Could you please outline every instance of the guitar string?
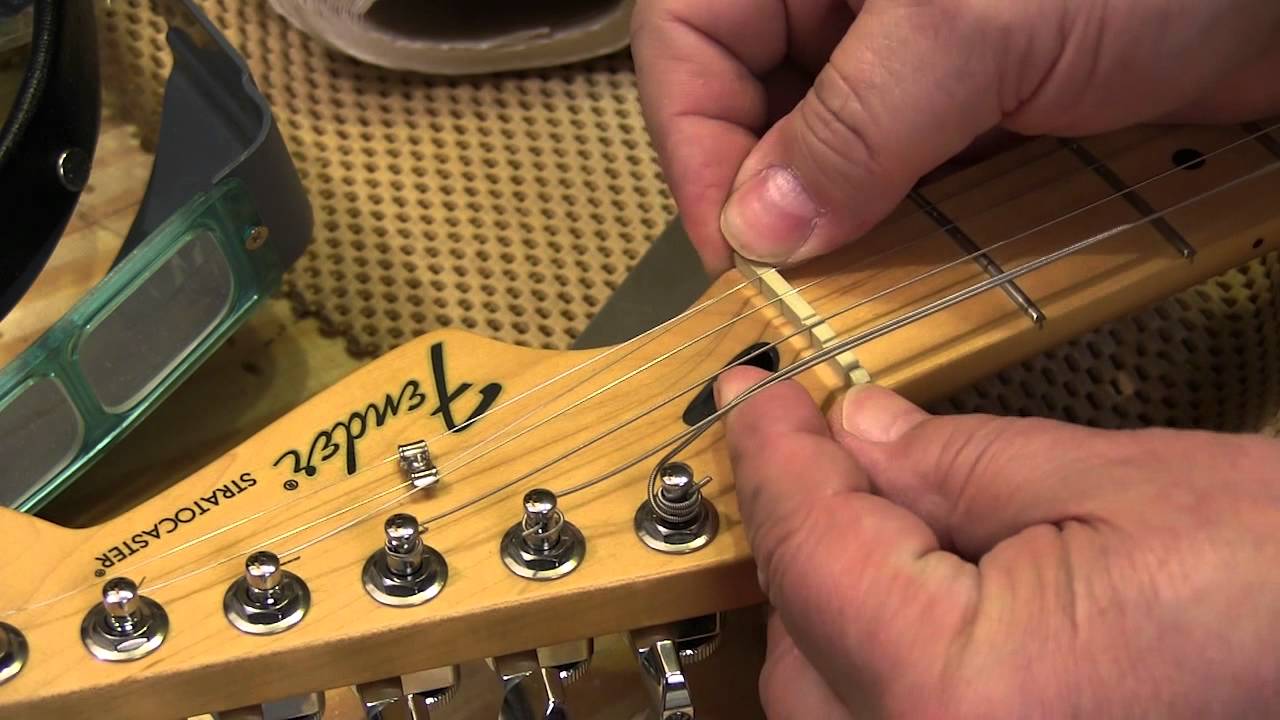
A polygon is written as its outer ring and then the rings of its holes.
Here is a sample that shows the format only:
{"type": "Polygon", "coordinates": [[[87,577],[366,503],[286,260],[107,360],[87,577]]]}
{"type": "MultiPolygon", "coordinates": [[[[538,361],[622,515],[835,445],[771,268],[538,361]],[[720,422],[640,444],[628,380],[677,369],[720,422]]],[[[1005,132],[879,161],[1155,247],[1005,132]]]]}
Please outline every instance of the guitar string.
{"type": "MultiPolygon", "coordinates": [[[[717,371],[634,417],[603,432],[585,443],[502,485],[450,509],[432,516],[419,524],[424,527],[490,498],[520,483],[577,453],[613,433],[617,432],[687,393],[700,387],[718,375],[717,371]]],[[[934,275],[970,259],[978,253],[972,253],[879,292],[871,297],[856,302],[825,318],[818,318],[768,346],[773,347],[811,329],[819,323],[839,316],[876,299],[934,275]]],[[[1188,162],[1156,175],[1128,188],[988,247],[983,252],[994,250],[1113,200],[1182,169],[1188,162]]],[[[295,555],[319,542],[407,500],[422,489],[415,487],[320,536],[281,553],[281,557],[295,555]]],[[[402,483],[356,503],[257,544],[258,547],[264,547],[327,522],[337,516],[363,506],[411,483],[402,483]]],[[[151,587],[152,591],[232,561],[253,550],[245,550],[221,559],[210,565],[194,570],[151,587]]],[[[1251,138],[1244,138],[1204,156],[1205,159],[1236,146],[1251,138]]],[[[539,426],[560,417],[562,412],[540,422],[539,426]]],[[[464,464],[480,459],[476,457],[464,464]]],[[[757,353],[768,350],[762,347],[757,353]]],[[[633,462],[643,461],[643,457],[633,462]]]]}
{"type": "MultiPolygon", "coordinates": [[[[614,387],[648,369],[658,362],[670,357],[713,334],[723,329],[728,325],[750,314],[749,312],[713,329],[677,348],[651,361],[566,407],[559,410],[554,414],[533,425],[527,427],[497,445],[470,459],[464,459],[477,449],[518,424],[540,408],[536,408],[520,418],[508,424],[480,442],[467,448],[461,455],[450,458],[440,466],[441,474],[447,471],[456,471],[528,433],[560,417],[614,387]]],[[[1037,228],[1030,230],[1025,234],[1031,234],[1052,224],[1067,219],[1077,214],[1114,199],[1177,171],[1195,162],[1190,161],[1099,201],[1094,205],[1086,206],[1037,228]]],[[[938,231],[944,233],[957,225],[957,221],[952,221],[946,227],[916,239],[909,244],[913,244],[936,236],[938,231]]],[[[993,208],[989,208],[978,216],[989,213],[1034,191],[1034,188],[1011,198],[993,208]]],[[[1203,157],[1207,158],[1217,153],[1226,151],[1253,138],[1246,137],[1229,144],[1203,157]]],[[[871,257],[867,262],[871,263],[902,249],[901,246],[871,257]]],[[[1004,244],[1018,240],[1020,236],[1015,236],[982,251],[986,252],[997,248],[1004,244]]],[[[799,332],[805,332],[827,320],[820,318],[812,324],[803,326],[799,332]]],[[[972,253],[953,262],[953,265],[963,263],[980,253],[972,253]]],[[[777,345],[762,348],[743,359],[747,359],[777,345]]],[[[911,278],[911,282],[926,279],[929,274],[911,278]]],[[[1088,166],[1087,170],[1092,170],[1103,162],[1099,161],[1088,166]]],[[[805,290],[818,281],[812,281],[802,286],[805,290]]],[[[939,273],[950,266],[944,266],[935,270],[939,273]]],[[[1058,177],[1055,181],[1061,181],[1067,178],[1058,177]]]]}
{"type": "MultiPolygon", "coordinates": [[[[452,433],[460,431],[469,425],[502,409],[558,381],[568,374],[575,372],[596,359],[592,359],[563,372],[505,401],[477,416],[469,419],[453,430],[447,430],[425,440],[428,446],[452,433]]],[[[859,258],[856,262],[869,264],[894,253],[902,252],[911,247],[957,228],[959,221],[954,220],[942,227],[930,228],[929,232],[868,258],[859,258]]],[[[1007,170],[996,177],[1003,177],[1025,167],[1067,152],[1066,148],[1056,144],[1047,152],[1041,153],[1030,159],[1024,166],[1007,170]]],[[[676,321],[693,315],[695,311],[686,311],[675,318],[641,334],[636,340],[657,330],[667,329],[676,321]]],[[[519,423],[540,408],[534,408],[531,412],[510,422],[480,443],[485,443],[519,423]]],[[[1083,175],[1104,165],[1104,160],[1096,159],[1075,172],[1083,175]]],[[[719,301],[743,288],[756,280],[753,278],[735,286],[715,299],[719,301]]],[[[829,278],[818,278],[800,287],[792,288],[787,294],[801,292],[829,278]]],[[[1052,178],[1044,185],[1031,187],[1010,200],[1017,199],[1063,178],[1052,178]]],[[[391,454],[374,463],[378,465],[398,461],[398,454],[391,454]]],[[[764,274],[779,272],[776,268],[769,268],[764,274]]],[[[700,310],[711,303],[705,303],[694,310],[700,310]]],[[[467,450],[477,446],[471,445],[467,450]]]]}
{"type": "Polygon", "coordinates": [[[675,445],[687,447],[687,440],[695,439],[715,422],[756,394],[778,383],[792,379],[802,373],[855,348],[978,295],[986,291],[1035,271],[1117,235],[1145,225],[1171,213],[1236,186],[1280,170],[1280,160],[1269,164],[1205,192],[1134,221],[1120,225],[1089,237],[1035,260],[1030,261],[861,332],[802,359],[758,381],[702,421],[643,454],[596,477],[577,484],[556,494],[561,498],[587,489],[631,468],[667,447],[675,445]]]}
{"type": "MultiPolygon", "coordinates": [[[[463,422],[455,429],[442,432],[425,442],[431,443],[538,392],[626,347],[631,348],[595,374],[612,367],[681,321],[688,319],[730,296],[758,278],[741,282],[713,298],[693,307],[623,343],[612,347],[525,390],[478,415],[463,422]]],[[[135,570],[165,559],[287,506],[293,506],[330,488],[318,488],[260,510],[220,528],[185,542],[165,552],[133,565],[135,570]]],[[[678,353],[733,323],[828,279],[823,277],[789,289],[759,306],[754,307],[729,321],[666,354],[664,358],[678,353]]],[[[902,253],[914,246],[945,233],[957,227],[958,221],[951,221],[945,226],[933,228],[928,232],[875,255],[858,259],[856,263],[869,265],[896,253],[902,253]]],[[[466,447],[461,455],[450,458],[440,468],[441,473],[459,467],[455,464],[474,453],[542,408],[535,407],[477,443],[466,447]]],[[[1046,152],[1039,152],[1021,167],[1008,169],[997,178],[1065,153],[1065,148],[1055,144],[1046,152]]],[[[375,470],[381,465],[399,460],[399,454],[387,456],[344,478],[350,480],[375,470]]],[[[1063,178],[1052,178],[1046,184],[1030,187],[1005,202],[1015,200],[1063,178]]],[[[1095,160],[1075,172],[1086,174],[1103,164],[1103,160],[1095,160]]],[[[392,477],[395,473],[384,473],[370,479],[379,480],[392,477]]],[[[496,450],[515,439],[510,438],[485,452],[496,450]]],[[[412,482],[402,482],[390,490],[408,487],[412,482]]],[[[769,267],[760,277],[778,270],[769,267]]],[[[657,363],[651,360],[642,370],[657,363]]],[[[376,495],[368,500],[384,496],[384,492],[376,495]]],[[[581,387],[581,380],[570,389],[581,387]]],[[[574,404],[581,406],[588,398],[574,404]]],[[[615,386],[622,381],[616,381],[610,385],[615,386]]],[[[633,371],[628,378],[640,372],[633,371]]]]}
{"type": "MultiPolygon", "coordinates": [[[[820,316],[811,322],[802,324],[792,332],[744,357],[744,361],[778,346],[810,330],[818,325],[846,314],[897,291],[929,278],[972,259],[978,253],[972,253],[922,273],[856,301],[825,317],[820,316]]],[[[483,495],[476,501],[481,501],[526,480],[615,432],[619,431],[649,414],[699,388],[719,375],[722,369],[695,382],[631,418],[600,433],[576,447],[534,469],[483,495]]],[[[999,242],[981,251],[987,252],[1012,244],[1052,226],[1117,199],[1130,192],[1169,175],[1192,163],[1188,162],[1098,201],[1087,204],[1073,211],[999,242]]],[[[464,508],[465,504],[431,516],[420,523],[422,527],[438,521],[464,508]]],[[[1215,152],[1224,152],[1236,144],[1232,144],[1215,152]]],[[[558,418],[558,414],[546,419],[542,424],[558,418]]],[[[1203,156],[1209,158],[1212,154],[1203,156]]]]}
{"type": "MultiPolygon", "coordinates": [[[[554,383],[566,376],[579,370],[601,359],[609,354],[631,343],[637,343],[651,336],[657,332],[669,327],[704,309],[710,305],[721,300],[755,280],[753,278],[737,285],[728,291],[680,314],[668,321],[653,328],[625,343],[613,347],[575,366],[564,371],[558,375],[527,390],[499,405],[498,407],[509,405],[530,394],[554,383]]],[[[187,549],[194,545],[234,529],[263,516],[285,505],[295,504],[306,499],[306,497],[322,491],[318,489],[303,496],[294,498],[250,515],[200,537],[184,543],[166,552],[142,562],[133,567],[137,568],[155,562],[187,549]]],[[[266,544],[274,543],[327,521],[352,510],[359,508],[411,483],[402,483],[379,492],[354,504],[329,514],[318,520],[281,534],[269,540],[266,544]]],[[[1031,229],[1030,233],[1084,211],[1095,205],[1107,202],[1179,170],[1185,167],[1181,165],[1119,192],[1092,205],[1084,207],[1055,220],[1046,223],[1042,226],[1031,229]]],[[[861,261],[867,262],[879,259],[885,255],[900,251],[910,246],[949,230],[956,226],[957,222],[953,221],[952,223],[890,250],[868,258],[861,259],[861,261]]],[[[485,494],[464,506],[460,506],[451,510],[433,517],[429,521],[434,522],[475,503],[481,502],[489,497],[530,476],[527,475],[493,492],[485,494]]],[[[1238,140],[1203,156],[1201,159],[1206,159],[1216,154],[1226,151],[1247,141],[1269,132],[1279,126],[1280,124],[1268,128],[1264,128],[1247,137],[1238,140]]],[[[149,588],[154,590],[177,581],[193,574],[207,570],[234,559],[250,551],[239,552],[224,560],[196,570],[158,585],[154,585],[149,588]]],[[[35,605],[30,605],[20,609],[0,614],[1,616],[28,609],[39,607],[60,600],[67,596],[88,588],[94,587],[97,583],[90,583],[82,587],[68,592],[35,605]]],[[[419,488],[415,489],[396,498],[388,503],[381,505],[371,512],[375,513],[386,507],[399,503],[416,492],[419,488]]],[[[1027,164],[1038,162],[1062,152],[1062,148],[1056,148],[1052,151],[1034,159],[1027,164]]],[[[1082,170],[1077,170],[1071,174],[1075,175],[1093,169],[1104,164],[1105,161],[1100,160],[1087,166],[1082,170]]],[[[498,408],[491,408],[485,413],[463,423],[463,427],[485,416],[496,412],[498,408]]],[[[711,333],[706,333],[693,341],[687,343],[681,349],[695,344],[711,334],[726,326],[727,323],[711,333]]],[[[455,467],[461,467],[493,451],[506,444],[505,442],[500,445],[455,467]]],[[[815,284],[825,278],[819,279],[791,290],[786,293],[798,292],[815,284]]],[[[1022,236],[1017,236],[980,251],[985,253],[1022,236]]],[[[973,258],[980,253],[972,253],[947,265],[951,266],[973,258]]],[[[1037,186],[1030,190],[1006,201],[1002,205],[1019,198],[1044,186],[1037,186]]],[[[945,266],[929,272],[913,280],[925,278],[947,267],[945,266]]],[[[807,325],[788,337],[792,337],[811,328],[811,326],[807,325]]],[[[354,477],[377,467],[373,466],[356,473],[349,477],[354,477]]],[[[544,419],[539,425],[546,423],[557,418],[561,414],[544,419]]],[[[396,460],[399,456],[392,456],[378,464],[396,460]]],[[[1056,177],[1051,180],[1046,186],[1055,181],[1062,181],[1064,177],[1056,177]]],[[[758,307],[751,311],[736,319],[739,319],[761,308],[758,307]]],[[[355,522],[360,522],[370,516],[366,514],[355,522]]],[[[436,439],[445,436],[449,432],[444,432],[437,436],[436,439]]],[[[825,319],[819,318],[813,325],[823,322],[825,319]]],[[[781,299],[780,295],[769,302],[771,303],[781,299]]],[[[509,428],[520,421],[519,419],[506,427],[509,428]]],[[[388,473],[377,478],[382,479],[392,474],[388,473]]],[[[689,389],[693,389],[705,383],[701,382],[689,389]]],[[[525,430],[527,432],[537,427],[536,425],[525,430]]],[[[631,377],[638,373],[633,372],[626,377],[631,377]]],[[[686,390],[676,396],[677,398],[689,390],[686,390]]],[[[257,547],[262,547],[265,543],[259,543],[257,547]]],[[[615,381],[611,386],[615,386],[619,383],[615,381]]],[[[544,468],[540,468],[534,472],[539,472],[544,468]]],[[[758,353],[768,349],[762,348],[758,353]]],[[[490,440],[502,431],[489,438],[490,440]]],[[[298,552],[297,548],[290,552],[298,552]]],[[[904,286],[912,281],[901,284],[904,286]]],[[[1191,165],[1192,161],[1184,164],[1191,165]]],[[[766,273],[775,271],[770,269],[766,273]]],[[[593,397],[601,392],[597,391],[593,397]]],[[[851,308],[846,308],[843,312],[851,308]]],[[[574,406],[582,404],[578,403],[574,406]]]]}
{"type": "MultiPolygon", "coordinates": [[[[1059,260],[1122,233],[1147,224],[1179,209],[1280,168],[1280,162],[1276,162],[1132,222],[1122,224],[1077,242],[1065,248],[1019,266],[872,328],[798,361],[761,381],[699,423],[642,454],[596,477],[565,489],[558,494],[563,497],[574,494],[616,476],[672,445],[698,436],[726,413],[763,389],[775,383],[792,378],[857,346],[1059,260]]],[[[282,556],[298,555],[307,549],[411,497],[416,489],[381,506],[365,516],[357,518],[284,552],[282,556]]],[[[438,522],[450,515],[478,504],[515,484],[511,482],[429,519],[423,525],[438,522]]],[[[557,462],[581,450],[576,447],[553,462],[557,462]]]]}
{"type": "MultiPolygon", "coordinates": [[[[1274,162],[1262,168],[1227,182],[1215,188],[1129,223],[1124,223],[980,282],[888,321],[804,358],[772,374],[753,385],[697,424],[607,472],[557,493],[559,497],[575,494],[616,476],[669,447],[698,437],[716,421],[754,395],[772,385],[792,378],[862,344],[1001,285],[1124,232],[1145,225],[1170,213],[1242,183],[1280,169],[1280,162],[1274,162]]],[[[352,520],[319,536],[281,553],[281,557],[297,556],[307,549],[375,516],[379,513],[411,497],[417,488],[361,517],[352,520]]],[[[476,505],[497,493],[489,492],[465,504],[433,518],[429,522],[436,522],[448,515],[476,505]]],[[[508,489],[514,482],[503,486],[508,489]]]]}

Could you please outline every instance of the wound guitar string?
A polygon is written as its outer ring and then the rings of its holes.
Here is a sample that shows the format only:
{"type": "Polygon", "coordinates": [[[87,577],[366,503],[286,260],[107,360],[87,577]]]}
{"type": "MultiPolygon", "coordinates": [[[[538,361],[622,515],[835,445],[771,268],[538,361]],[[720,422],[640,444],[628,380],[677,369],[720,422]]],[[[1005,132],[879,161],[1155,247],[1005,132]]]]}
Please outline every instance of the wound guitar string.
{"type": "MultiPolygon", "coordinates": [[[[1276,169],[1276,164],[1225,183],[1211,190],[1133,222],[1118,226],[977,284],[927,306],[928,311],[923,314],[918,310],[894,319],[770,375],[770,381],[752,389],[751,396],[775,382],[791,378],[856,346],[897,328],[993,288],[1123,232],[1150,223],[1176,210],[1276,169]]],[[[423,527],[437,522],[486,500],[571,457],[597,441],[615,433],[657,409],[700,387],[718,375],[717,371],[634,417],[608,429],[590,440],[517,478],[441,513],[431,516],[421,523],[423,527]]],[[[727,406],[693,427],[668,439],[649,451],[599,476],[561,491],[560,496],[576,493],[612,477],[651,457],[667,447],[694,439],[728,411],[750,396],[745,393],[738,402],[727,406]]],[[[1192,161],[1177,166],[1105,198],[988,247],[988,251],[1007,245],[1152,183],[1196,161],[1192,161]]],[[[284,555],[297,554],[411,497],[416,490],[407,493],[318,537],[291,548],[284,555]]],[[[878,297],[899,290],[967,259],[970,255],[889,288],[872,297],[878,297]]],[[[835,318],[872,300],[868,298],[853,303],[818,321],[835,318]]],[[[1208,158],[1256,137],[1258,133],[1202,156],[1208,158]]],[[[774,346],[805,331],[811,326],[807,325],[775,342],[774,346]]]]}
{"type": "MultiPolygon", "coordinates": [[[[630,341],[610,348],[540,384],[523,392],[499,405],[490,409],[484,414],[468,420],[464,426],[482,417],[493,414],[500,407],[504,407],[530,395],[534,392],[546,388],[567,376],[602,359],[612,353],[618,352],[624,348],[630,347],[630,351],[620,357],[619,360],[629,355],[639,347],[638,343],[647,343],[660,332],[665,332],[678,323],[733,294],[751,281],[746,281],[737,285],[728,291],[709,300],[634,338],[630,341]]],[[[718,374],[717,372],[683,390],[667,400],[647,410],[642,414],[608,430],[595,438],[548,463],[492,491],[483,494],[451,509],[433,516],[422,524],[438,521],[497,494],[524,480],[577,453],[601,439],[620,430],[636,420],[683,395],[704,385],[718,374]]],[[[979,253],[971,253],[941,267],[936,268],[881,292],[870,298],[861,300],[837,312],[826,318],[818,318],[811,323],[807,323],[798,330],[768,346],[756,350],[753,355],[763,352],[789,339],[807,331],[818,324],[840,315],[886,294],[897,290],[929,277],[937,273],[971,259],[979,253]]],[[[364,506],[409,485],[411,483],[402,483],[374,494],[355,503],[298,527],[282,533],[266,541],[257,543],[255,549],[276,543],[329,521],[341,515],[364,506]]],[[[224,527],[187,542],[162,554],[139,563],[134,567],[139,567],[159,560],[185,550],[201,542],[221,534],[259,518],[277,509],[304,500],[305,495],[278,504],[236,521],[224,527]]],[[[1037,227],[984,249],[980,252],[988,252],[1002,246],[1020,239],[1049,226],[1116,198],[1169,175],[1185,167],[1178,166],[1114,194],[1104,199],[1091,204],[1037,227]]],[[[418,488],[414,489],[399,495],[352,520],[314,539],[280,554],[284,557],[293,555],[350,527],[360,523],[390,507],[403,502],[417,492],[418,488]]],[[[622,470],[633,466],[666,447],[686,437],[695,438],[723,413],[718,413],[708,420],[700,424],[701,429],[694,433],[690,431],[697,430],[698,426],[663,443],[659,447],[628,463],[625,467],[616,469],[604,475],[574,486],[566,490],[561,494],[572,494],[595,484],[616,474],[622,470]]],[[[243,555],[252,550],[247,550],[238,553],[157,584],[150,585],[149,590],[157,590],[163,587],[204,571],[218,567],[243,555]]],[[[442,464],[442,469],[455,470],[483,457],[506,444],[508,440],[498,445],[465,460],[466,454],[461,457],[451,458],[452,462],[442,464]]],[[[1271,131],[1277,126],[1261,130],[1243,139],[1238,140],[1223,147],[1185,164],[1189,165],[1225,151],[1271,131]]],[[[81,590],[97,587],[95,583],[90,583],[85,586],[34,605],[30,605],[0,614],[1,616],[49,604],[81,590]]],[[[954,222],[949,226],[941,229],[873,257],[863,260],[868,261],[878,259],[892,252],[901,251],[927,238],[954,227],[954,222]]],[[[707,333],[692,341],[686,343],[675,351],[670,352],[663,355],[664,359],[704,339],[711,334],[762,308],[758,307],[751,311],[744,313],[728,323],[722,325],[711,333],[707,333]]],[[[640,374],[634,371],[622,379],[594,392],[591,396],[573,405],[576,407],[592,397],[596,397],[606,389],[616,386],[624,380],[640,374]]],[[[572,409],[570,407],[527,428],[519,433],[522,435],[555,419],[572,409]]],[[[494,439],[511,427],[527,418],[529,414],[526,414],[484,440],[482,444],[494,439]]],[[[356,473],[352,477],[366,473],[386,463],[395,461],[398,456],[392,456],[356,473]]],[[[820,278],[788,292],[797,292],[818,283],[824,278],[820,278]]],[[[989,281],[991,288],[996,286],[1009,279],[999,280],[1000,276],[989,281]]],[[[1100,161],[1072,174],[1091,170],[1104,163],[1100,161]]],[[[1048,153],[1045,157],[1061,152],[1061,148],[1055,148],[1052,153],[1048,153]]],[[[1142,221],[1146,223],[1164,213],[1159,213],[1154,216],[1142,221]]],[[[378,479],[389,477],[391,473],[383,473],[378,479]]],[[[446,436],[448,432],[438,434],[436,439],[446,436]]],[[[308,495],[321,491],[318,489],[307,493],[308,495]]],[[[771,303],[782,298],[775,298],[771,303]]],[[[1052,180],[1060,180],[1063,178],[1055,178],[1052,180]]],[[[1032,188],[1028,193],[1038,188],[1032,188]]],[[[646,368],[652,366],[652,361],[646,368]]],[[[792,366],[783,370],[788,371],[792,366]]],[[[804,369],[811,367],[806,365],[804,369]]]]}

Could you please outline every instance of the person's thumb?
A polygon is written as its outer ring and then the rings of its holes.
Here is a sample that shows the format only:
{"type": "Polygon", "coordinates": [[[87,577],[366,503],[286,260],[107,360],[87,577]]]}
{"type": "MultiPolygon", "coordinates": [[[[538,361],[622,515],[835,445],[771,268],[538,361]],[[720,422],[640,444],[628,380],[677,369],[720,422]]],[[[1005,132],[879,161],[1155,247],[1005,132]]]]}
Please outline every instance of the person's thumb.
{"type": "Polygon", "coordinates": [[[983,15],[960,10],[976,3],[869,0],[801,102],[766,133],[741,167],[721,216],[721,229],[730,245],[745,258],[773,264],[793,264],[853,241],[891,212],[920,177],[955,155],[1002,119],[999,85],[999,37],[1008,24],[986,16],[1010,11],[1011,3],[997,3],[983,15]]]}
{"type": "Polygon", "coordinates": [[[933,416],[887,389],[867,385],[851,391],[832,410],[830,421],[837,439],[850,451],[866,471],[873,491],[910,510],[930,526],[944,547],[951,547],[964,556],[975,560],[1003,540],[1035,525],[1098,517],[1119,493],[1143,491],[1126,481],[1126,472],[1160,455],[1160,449],[1169,445],[1152,431],[1099,430],[1041,418],[1012,418],[983,415],[933,416]]]}

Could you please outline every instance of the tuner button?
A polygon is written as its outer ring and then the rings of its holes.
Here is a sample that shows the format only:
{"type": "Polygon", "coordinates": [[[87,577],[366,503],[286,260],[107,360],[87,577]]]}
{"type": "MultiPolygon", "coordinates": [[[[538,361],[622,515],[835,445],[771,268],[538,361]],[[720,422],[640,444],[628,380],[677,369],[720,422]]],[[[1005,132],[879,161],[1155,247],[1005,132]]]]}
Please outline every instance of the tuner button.
{"type": "Polygon", "coordinates": [[[365,715],[368,720],[429,720],[431,712],[439,709],[451,700],[457,691],[459,680],[459,666],[448,666],[362,684],[356,688],[364,706],[365,715]]]}
{"type": "Polygon", "coordinates": [[[501,540],[500,555],[505,565],[514,573],[527,579],[548,580],[566,575],[578,566],[585,555],[585,539],[579,529],[565,519],[562,511],[558,509],[556,496],[548,489],[535,489],[528,492],[523,499],[523,514],[521,521],[510,527],[501,540]]]}
{"type": "Polygon", "coordinates": [[[631,631],[630,638],[645,677],[645,682],[659,720],[694,720],[696,713],[685,665],[699,662],[712,654],[720,643],[720,619],[718,615],[708,615],[670,624],[631,631]]]}
{"type": "Polygon", "coordinates": [[[300,577],[282,568],[279,558],[275,554],[265,551],[255,551],[246,558],[244,574],[230,585],[224,597],[224,613],[233,626],[249,634],[264,635],[282,632],[299,623],[310,607],[310,590],[300,577]]]}
{"type": "Polygon", "coordinates": [[[15,627],[6,623],[0,622],[0,685],[18,674],[24,666],[28,657],[28,645],[25,636],[15,627]]]}
{"type": "Polygon", "coordinates": [[[163,643],[168,629],[168,615],[157,602],[140,594],[136,583],[129,578],[114,578],[107,581],[102,588],[102,601],[87,612],[82,622],[81,637],[87,649],[97,658],[109,661],[126,661],[138,659],[152,652],[163,643]]]}
{"type": "Polygon", "coordinates": [[[364,588],[376,601],[389,606],[410,606],[422,604],[439,594],[446,582],[448,573],[447,564],[440,553],[423,542],[420,534],[418,521],[411,514],[399,513],[390,516],[384,524],[385,538],[384,547],[374,552],[366,561],[362,574],[364,588]]]}
{"type": "Polygon", "coordinates": [[[326,706],[325,693],[312,692],[275,701],[212,713],[213,720],[322,720],[325,714],[326,706]]]}
{"type": "Polygon", "coordinates": [[[582,677],[589,668],[593,650],[592,640],[580,640],[549,647],[492,658],[488,662],[504,685],[504,697],[498,720],[563,720],[568,716],[565,687],[582,677]]]}

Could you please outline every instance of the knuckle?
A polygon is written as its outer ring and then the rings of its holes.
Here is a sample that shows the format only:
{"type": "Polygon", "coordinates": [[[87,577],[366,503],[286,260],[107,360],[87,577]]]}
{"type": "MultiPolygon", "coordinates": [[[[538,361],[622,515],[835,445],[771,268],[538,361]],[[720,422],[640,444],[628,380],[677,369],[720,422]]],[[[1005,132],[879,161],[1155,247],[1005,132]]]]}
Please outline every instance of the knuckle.
{"type": "Polygon", "coordinates": [[[811,160],[814,166],[847,176],[827,179],[838,181],[845,180],[849,174],[868,175],[883,175],[886,168],[879,155],[874,122],[861,91],[836,65],[829,65],[816,78],[807,101],[798,106],[797,118],[803,141],[808,145],[803,149],[812,155],[811,160]]]}

